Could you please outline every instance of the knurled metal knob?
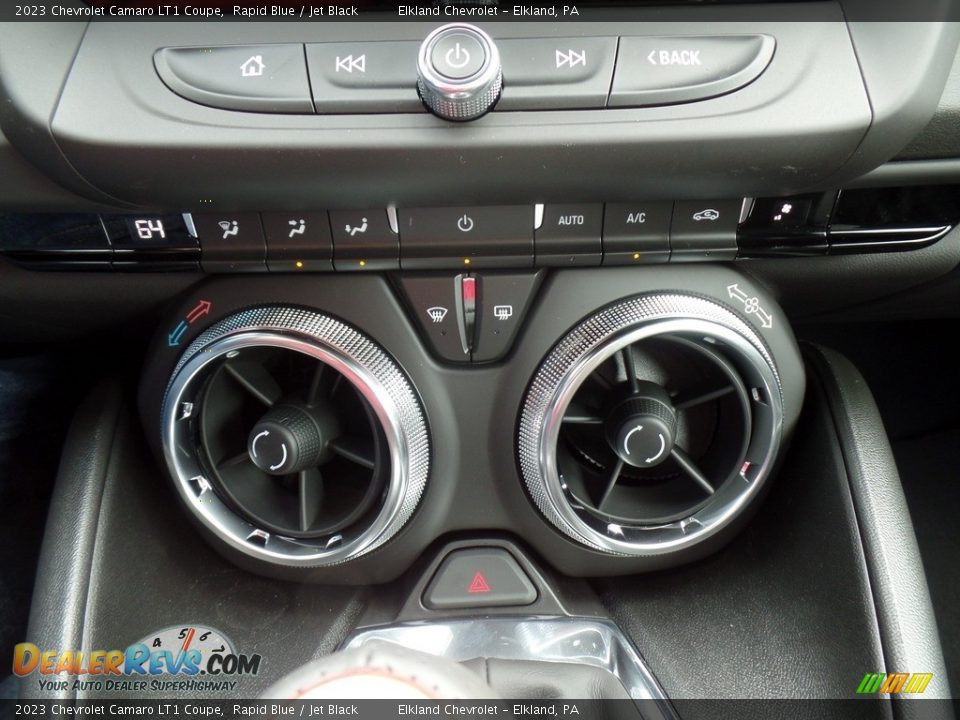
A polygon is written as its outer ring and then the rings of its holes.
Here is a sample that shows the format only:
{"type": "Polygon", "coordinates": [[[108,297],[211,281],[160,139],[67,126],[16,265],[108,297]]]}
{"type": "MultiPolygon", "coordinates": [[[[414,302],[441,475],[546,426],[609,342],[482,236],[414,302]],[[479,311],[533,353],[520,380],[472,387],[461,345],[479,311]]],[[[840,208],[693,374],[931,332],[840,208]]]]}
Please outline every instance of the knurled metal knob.
{"type": "Polygon", "coordinates": [[[491,109],[499,97],[502,86],[502,74],[499,53],[491,37],[475,26],[464,24],[449,24],[436,29],[423,41],[418,56],[418,89],[425,104],[437,115],[448,120],[467,121],[481,116],[491,109]]]}

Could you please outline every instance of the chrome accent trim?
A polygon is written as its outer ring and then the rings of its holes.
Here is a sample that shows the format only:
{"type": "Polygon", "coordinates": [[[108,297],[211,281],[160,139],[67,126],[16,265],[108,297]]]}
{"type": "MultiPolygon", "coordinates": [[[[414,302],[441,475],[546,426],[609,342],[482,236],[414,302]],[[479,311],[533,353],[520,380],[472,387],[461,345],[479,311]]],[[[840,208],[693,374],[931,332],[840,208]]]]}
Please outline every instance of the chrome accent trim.
{"type": "Polygon", "coordinates": [[[399,235],[399,230],[397,208],[390,204],[386,209],[388,222],[391,232],[395,235],[399,235]]]}
{"type": "Polygon", "coordinates": [[[187,348],[176,367],[165,394],[162,407],[163,449],[167,465],[186,504],[210,531],[233,548],[258,559],[296,568],[334,565],[366,554],[390,540],[405,524],[415,511],[424,490],[430,467],[430,441],[422,406],[409,380],[391,358],[370,339],[340,321],[313,311],[282,307],[261,307],[232,315],[204,332],[187,348]],[[198,495],[189,488],[190,479],[204,474],[196,452],[189,420],[177,420],[176,411],[184,401],[192,401],[201,384],[197,381],[212,362],[249,347],[274,347],[297,351],[316,358],[343,374],[371,405],[385,433],[391,462],[390,477],[382,508],[368,527],[339,532],[336,538],[296,539],[270,534],[262,547],[249,544],[248,538],[260,528],[235,514],[215,492],[198,495]]]}
{"type": "Polygon", "coordinates": [[[754,198],[744,198],[742,202],[738,224],[744,223],[752,210],[755,200],[754,198]]]}
{"type": "Polygon", "coordinates": [[[538,203],[534,205],[534,226],[533,228],[535,231],[540,229],[543,222],[545,205],[542,203],[538,203]]]}
{"type": "Polygon", "coordinates": [[[193,238],[197,238],[198,234],[193,217],[191,213],[183,213],[182,216],[185,226],[189,234],[193,238]]]}
{"type": "Polygon", "coordinates": [[[781,385],[776,367],[761,337],[743,320],[720,303],[705,298],[675,294],[655,294],[628,299],[599,312],[579,324],[558,343],[541,364],[524,398],[518,434],[518,455],[522,475],[530,495],[542,514],[561,532],[584,545],[613,555],[652,556],[673,552],[706,540],[731,522],[757,494],[772,469],[781,442],[783,417],[781,385]],[[754,415],[764,415],[767,436],[758,435],[755,421],[754,434],[768,449],[759,457],[746,458],[758,468],[752,480],[742,484],[727,482],[719,488],[707,503],[689,517],[661,525],[608,525],[573,506],[557,467],[556,449],[562,419],[578,388],[594,370],[623,347],[645,339],[668,334],[732,349],[743,366],[751,370],[770,400],[769,405],[755,404],[754,415]]]}
{"type": "Polygon", "coordinates": [[[904,227],[835,229],[831,228],[829,235],[834,236],[850,237],[865,236],[873,236],[877,235],[895,237],[899,235],[907,236],[918,235],[923,235],[922,240],[927,239],[927,236],[941,234],[950,230],[952,226],[946,225],[939,226],[916,226],[904,227]]]}
{"type": "Polygon", "coordinates": [[[638,651],[618,626],[607,620],[581,617],[537,616],[510,618],[470,618],[415,622],[361,629],[346,639],[340,649],[345,650],[358,648],[375,641],[386,642],[457,662],[480,658],[582,664],[606,670],[619,680],[633,700],[645,703],[645,708],[654,703],[664,720],[674,720],[677,716],[666,694],[638,651]]]}

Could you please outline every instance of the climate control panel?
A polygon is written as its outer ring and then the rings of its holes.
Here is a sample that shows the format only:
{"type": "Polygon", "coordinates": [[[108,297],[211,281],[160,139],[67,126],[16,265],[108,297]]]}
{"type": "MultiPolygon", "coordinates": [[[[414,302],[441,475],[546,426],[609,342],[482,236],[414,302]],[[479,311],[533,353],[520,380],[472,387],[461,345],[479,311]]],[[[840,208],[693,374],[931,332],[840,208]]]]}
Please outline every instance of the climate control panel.
{"type": "Polygon", "coordinates": [[[41,270],[189,270],[213,273],[248,272],[348,272],[454,270],[465,272],[500,269],[573,268],[735,260],[740,258],[799,256],[912,250],[933,244],[957,224],[960,185],[842,190],[783,197],[695,200],[653,200],[477,206],[374,208],[361,209],[132,214],[0,214],[0,252],[16,262],[41,270]]]}

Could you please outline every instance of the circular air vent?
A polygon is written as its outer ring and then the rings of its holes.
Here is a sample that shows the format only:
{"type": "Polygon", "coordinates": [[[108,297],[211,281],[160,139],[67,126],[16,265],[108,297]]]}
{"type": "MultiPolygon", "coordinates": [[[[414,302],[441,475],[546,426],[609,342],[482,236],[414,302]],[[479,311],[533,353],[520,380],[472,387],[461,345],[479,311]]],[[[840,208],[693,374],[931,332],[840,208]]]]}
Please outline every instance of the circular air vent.
{"type": "Polygon", "coordinates": [[[400,530],[417,506],[429,469],[429,444],[422,408],[409,382],[397,365],[371,340],[337,320],[310,311],[287,308],[261,308],[237,314],[208,330],[187,349],[174,374],[163,403],[164,445],[167,462],[189,507],[214,534],[248,555],[286,565],[323,566],[355,558],[381,545],[400,530]]]}
{"type": "Polygon", "coordinates": [[[541,365],[525,398],[519,432],[519,459],[526,486],[540,510],[559,530],[585,545],[615,554],[650,555],[674,551],[706,539],[728,524],[756,494],[768,474],[781,440],[782,406],[778,373],[761,339],[742,319],[718,303],[694,296],[654,295],[626,300],[587,319],[563,338],[541,365]]]}

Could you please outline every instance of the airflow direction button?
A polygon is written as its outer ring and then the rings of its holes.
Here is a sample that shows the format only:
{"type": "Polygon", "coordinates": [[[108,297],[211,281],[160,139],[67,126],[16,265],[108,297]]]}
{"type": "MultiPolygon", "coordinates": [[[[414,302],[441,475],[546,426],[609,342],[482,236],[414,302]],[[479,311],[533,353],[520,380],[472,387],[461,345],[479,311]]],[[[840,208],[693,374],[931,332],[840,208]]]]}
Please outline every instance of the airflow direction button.
{"type": "Polygon", "coordinates": [[[336,271],[391,270],[399,269],[399,245],[398,236],[391,230],[385,208],[378,209],[335,211],[330,211],[330,222],[333,234],[334,246],[334,263],[336,271]]]}
{"type": "Polygon", "coordinates": [[[237,213],[225,212],[221,214],[193,214],[193,218],[201,247],[201,268],[207,272],[237,272],[266,271],[266,243],[259,213],[237,213]]]}
{"type": "Polygon", "coordinates": [[[331,261],[333,247],[326,213],[294,211],[287,213],[263,213],[262,218],[266,236],[268,269],[272,272],[322,271],[334,269],[331,261]]]}

